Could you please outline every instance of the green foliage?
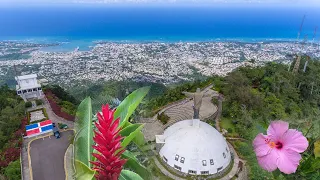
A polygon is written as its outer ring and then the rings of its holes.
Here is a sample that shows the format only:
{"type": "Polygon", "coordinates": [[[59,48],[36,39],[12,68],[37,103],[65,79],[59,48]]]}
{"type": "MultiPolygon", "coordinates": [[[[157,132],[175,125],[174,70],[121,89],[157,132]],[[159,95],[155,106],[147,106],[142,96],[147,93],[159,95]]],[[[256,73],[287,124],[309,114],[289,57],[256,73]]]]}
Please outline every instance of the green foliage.
{"type": "Polygon", "coordinates": [[[61,100],[64,101],[68,101],[75,105],[79,104],[78,100],[77,100],[64,89],[58,85],[51,85],[44,88],[47,90],[49,90],[56,96],[61,100]]]}
{"type": "Polygon", "coordinates": [[[35,101],[37,106],[42,105],[43,104],[42,100],[38,99],[35,100],[37,101],[35,101]]]}
{"type": "Polygon", "coordinates": [[[93,179],[95,172],[96,171],[91,170],[88,166],[81,162],[77,160],[75,160],[75,169],[76,173],[75,175],[75,179],[80,180],[89,180],[93,179]]]}
{"type": "Polygon", "coordinates": [[[25,108],[29,108],[32,107],[32,103],[29,101],[28,100],[25,104],[25,108]]]}
{"type": "Polygon", "coordinates": [[[74,142],[75,142],[75,159],[79,161],[90,168],[91,168],[91,163],[89,162],[93,160],[92,152],[93,154],[93,149],[92,145],[94,144],[93,139],[93,127],[92,118],[91,99],[92,98],[88,97],[80,103],[77,113],[77,120],[75,123],[75,134],[76,134],[74,142]]]}
{"type": "MultiPolygon", "coordinates": [[[[288,71],[288,67],[286,65],[274,63],[269,63],[265,66],[252,68],[248,67],[239,68],[224,78],[221,87],[221,93],[224,94],[225,100],[223,103],[223,117],[229,119],[233,119],[236,133],[240,136],[252,142],[255,136],[263,131],[267,128],[270,121],[281,119],[288,121],[291,128],[296,128],[303,132],[311,140],[317,139],[320,135],[319,131],[320,125],[318,118],[320,113],[319,109],[320,101],[320,88],[319,90],[320,78],[314,78],[320,76],[320,62],[310,60],[308,66],[307,70],[304,74],[300,69],[298,75],[288,71]]],[[[251,144],[245,145],[243,142],[236,144],[236,148],[240,155],[247,160],[250,171],[250,179],[266,179],[270,178],[270,174],[261,169],[257,163],[251,144]]],[[[319,170],[314,169],[311,174],[311,167],[318,167],[312,163],[318,160],[314,159],[305,159],[311,154],[315,155],[314,148],[309,148],[303,155],[303,160],[300,166],[310,161],[310,165],[303,166],[308,168],[298,168],[297,172],[293,176],[281,175],[286,179],[307,179],[318,178],[319,170]]],[[[221,126],[225,125],[222,118],[221,126]]],[[[300,63],[304,64],[305,60],[300,63]]]]}
{"type": "Polygon", "coordinates": [[[125,151],[122,155],[122,158],[127,159],[127,161],[125,165],[125,168],[129,168],[131,169],[138,174],[144,179],[146,180],[150,179],[151,175],[151,174],[147,168],[141,164],[137,158],[129,151],[125,151]]]}
{"type": "Polygon", "coordinates": [[[316,158],[320,158],[320,140],[319,140],[315,142],[314,145],[314,154],[316,158]]]}
{"type": "Polygon", "coordinates": [[[0,86],[0,153],[2,152],[3,146],[4,148],[8,142],[9,144],[9,141],[15,131],[18,130],[21,124],[21,120],[23,119],[25,111],[25,102],[18,96],[17,96],[15,91],[9,89],[8,86],[0,86]]]}
{"type": "Polygon", "coordinates": [[[170,117],[163,112],[157,115],[157,119],[159,120],[164,124],[166,124],[170,119],[170,117]]]}
{"type": "Polygon", "coordinates": [[[133,92],[125,98],[117,108],[114,114],[114,118],[120,118],[120,127],[123,127],[126,123],[135,110],[141,102],[143,98],[147,95],[150,89],[150,87],[144,87],[139,89],[138,89],[133,92]]]}
{"type": "MultiPolygon", "coordinates": [[[[89,162],[94,160],[92,154],[94,151],[92,145],[94,144],[93,139],[93,120],[91,98],[88,97],[80,103],[77,113],[77,120],[75,126],[76,134],[74,142],[75,142],[75,157],[76,175],[76,179],[92,179],[95,172],[91,170],[92,166],[89,162]]],[[[143,124],[131,124],[128,120],[138,106],[142,100],[147,94],[150,88],[148,87],[144,87],[137,90],[132,93],[120,104],[115,112],[114,117],[115,119],[120,118],[121,122],[119,126],[123,128],[119,133],[124,136],[124,138],[121,143],[121,145],[124,149],[132,140],[139,147],[145,143],[143,135],[141,131],[143,124]]],[[[126,167],[134,170],[138,173],[143,176],[148,176],[148,171],[144,166],[140,164],[134,156],[128,152],[127,152],[122,155],[129,158],[126,167]]],[[[131,171],[123,170],[120,175],[119,179],[132,179],[130,180],[142,179],[139,175],[131,171]]]]}
{"type": "Polygon", "coordinates": [[[21,171],[20,160],[18,160],[11,162],[4,170],[4,174],[7,179],[10,180],[16,180],[21,179],[21,171]]]}
{"type": "Polygon", "coordinates": [[[76,110],[77,110],[75,105],[68,101],[62,101],[58,104],[63,108],[61,110],[64,112],[68,113],[66,114],[74,115],[76,114],[76,110]]]}
{"type": "Polygon", "coordinates": [[[126,170],[122,170],[120,176],[119,175],[119,180],[143,180],[139,175],[131,171],[126,170]]]}

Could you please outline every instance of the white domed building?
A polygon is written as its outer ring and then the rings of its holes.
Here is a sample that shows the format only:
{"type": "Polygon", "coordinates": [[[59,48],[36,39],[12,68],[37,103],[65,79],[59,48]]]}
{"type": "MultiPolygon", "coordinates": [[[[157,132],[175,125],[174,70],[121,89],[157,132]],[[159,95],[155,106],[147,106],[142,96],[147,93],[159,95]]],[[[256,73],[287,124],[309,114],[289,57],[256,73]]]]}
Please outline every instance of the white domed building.
{"type": "Polygon", "coordinates": [[[158,149],[160,158],[163,160],[166,165],[184,174],[197,175],[211,175],[220,174],[227,170],[230,167],[232,159],[228,145],[225,139],[215,128],[208,124],[197,119],[192,120],[184,120],[176,123],[166,129],[163,135],[156,135],[156,143],[162,146],[158,149]]]}

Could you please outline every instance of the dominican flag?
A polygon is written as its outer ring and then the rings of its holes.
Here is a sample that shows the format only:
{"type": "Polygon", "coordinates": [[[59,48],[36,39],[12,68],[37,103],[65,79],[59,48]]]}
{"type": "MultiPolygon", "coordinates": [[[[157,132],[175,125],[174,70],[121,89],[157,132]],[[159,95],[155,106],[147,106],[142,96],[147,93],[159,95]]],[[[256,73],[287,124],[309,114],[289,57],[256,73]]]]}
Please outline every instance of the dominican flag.
{"type": "Polygon", "coordinates": [[[27,136],[32,136],[37,135],[51,131],[52,131],[53,127],[52,125],[52,121],[50,120],[45,120],[47,121],[43,121],[35,124],[31,124],[26,126],[26,130],[27,136]]]}

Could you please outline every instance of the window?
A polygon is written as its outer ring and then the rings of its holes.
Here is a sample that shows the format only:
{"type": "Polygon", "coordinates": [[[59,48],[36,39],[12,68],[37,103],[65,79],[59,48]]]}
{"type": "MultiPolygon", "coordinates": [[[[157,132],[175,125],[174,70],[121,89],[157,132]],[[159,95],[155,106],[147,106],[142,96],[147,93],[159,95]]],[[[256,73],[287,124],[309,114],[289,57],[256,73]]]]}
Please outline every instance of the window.
{"type": "Polygon", "coordinates": [[[21,91],[18,91],[17,93],[18,95],[21,94],[21,91]]]}
{"type": "Polygon", "coordinates": [[[40,86],[38,89],[39,90],[41,90],[40,86]]]}
{"type": "Polygon", "coordinates": [[[209,173],[209,171],[201,171],[201,175],[208,175],[209,173]]]}
{"type": "Polygon", "coordinates": [[[166,163],[168,161],[166,157],[164,156],[163,155],[163,159],[166,163]]]}
{"type": "Polygon", "coordinates": [[[223,152],[223,157],[226,158],[226,154],[224,153],[223,152]]]}
{"type": "Polygon", "coordinates": [[[180,171],[181,171],[181,167],[176,165],[174,165],[174,168],[180,171]]]}
{"type": "Polygon", "coordinates": [[[214,165],[214,163],[213,159],[210,159],[210,164],[213,165],[214,165]]]}
{"type": "Polygon", "coordinates": [[[37,88],[34,88],[33,91],[37,91],[37,88]]]}
{"type": "Polygon", "coordinates": [[[182,157],[180,159],[180,163],[184,163],[185,159],[186,158],[182,157]]]}
{"type": "Polygon", "coordinates": [[[203,166],[207,166],[207,164],[206,160],[203,160],[202,162],[203,166]]]}
{"type": "Polygon", "coordinates": [[[217,172],[221,171],[223,169],[223,165],[222,167],[217,168],[217,172]]]}
{"type": "Polygon", "coordinates": [[[28,90],[23,90],[23,92],[22,90],[23,94],[28,92],[26,91],[28,90]]]}
{"type": "Polygon", "coordinates": [[[196,174],[198,172],[193,170],[188,170],[188,173],[191,174],[196,174]]]}
{"type": "Polygon", "coordinates": [[[179,155],[176,155],[175,158],[176,161],[178,161],[179,157],[179,155]]]}
{"type": "Polygon", "coordinates": [[[32,92],[32,89],[29,89],[28,92],[32,92]]]}
{"type": "Polygon", "coordinates": [[[227,147],[226,146],[226,151],[228,154],[229,151],[227,147]]]}

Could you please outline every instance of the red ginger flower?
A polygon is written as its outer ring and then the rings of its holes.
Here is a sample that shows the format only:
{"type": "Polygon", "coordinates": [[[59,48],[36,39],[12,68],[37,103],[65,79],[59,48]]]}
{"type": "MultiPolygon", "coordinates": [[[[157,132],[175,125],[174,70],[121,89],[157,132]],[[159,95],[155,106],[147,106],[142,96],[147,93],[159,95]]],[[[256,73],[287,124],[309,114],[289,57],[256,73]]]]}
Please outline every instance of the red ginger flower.
{"type": "Polygon", "coordinates": [[[94,162],[90,162],[94,165],[93,169],[97,171],[96,178],[98,180],[117,180],[120,174],[124,164],[126,163],[126,160],[120,158],[121,154],[126,150],[121,148],[121,140],[123,139],[119,133],[121,129],[118,128],[120,121],[120,117],[113,121],[114,117],[114,110],[109,109],[108,103],[106,106],[102,106],[102,114],[97,112],[98,122],[95,122],[95,125],[98,131],[94,131],[95,135],[93,139],[96,144],[92,147],[100,153],[93,153],[93,156],[98,160],[94,162]]]}

